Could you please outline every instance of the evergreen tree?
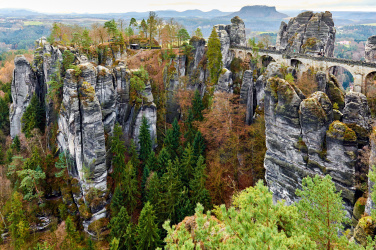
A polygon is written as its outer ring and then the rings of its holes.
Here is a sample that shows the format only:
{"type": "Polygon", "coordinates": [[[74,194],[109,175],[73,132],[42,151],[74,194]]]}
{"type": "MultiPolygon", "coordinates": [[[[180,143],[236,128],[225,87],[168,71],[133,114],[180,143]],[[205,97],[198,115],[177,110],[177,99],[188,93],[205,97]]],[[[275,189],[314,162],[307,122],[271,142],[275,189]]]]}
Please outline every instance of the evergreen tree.
{"type": "Polygon", "coordinates": [[[311,239],[316,242],[316,243],[320,249],[334,249],[342,241],[338,235],[339,231],[343,230],[343,223],[348,221],[341,196],[341,192],[336,191],[335,185],[332,181],[331,177],[327,175],[323,178],[317,175],[313,178],[307,177],[302,180],[302,190],[296,190],[296,193],[301,199],[296,205],[300,214],[300,219],[298,223],[311,239]]]}
{"type": "Polygon", "coordinates": [[[176,118],[175,118],[172,124],[172,129],[168,129],[166,132],[166,136],[165,139],[164,144],[170,155],[171,159],[175,159],[179,155],[181,150],[180,143],[180,135],[181,137],[180,127],[176,118]]]}
{"type": "Polygon", "coordinates": [[[157,173],[155,172],[151,172],[148,179],[146,187],[146,195],[147,201],[149,201],[153,206],[158,207],[158,203],[160,199],[161,185],[160,179],[157,173]]]}
{"type": "Polygon", "coordinates": [[[193,149],[196,162],[197,161],[200,155],[204,155],[205,151],[205,144],[204,139],[200,131],[197,131],[196,135],[195,136],[193,144],[193,149]]]}
{"type": "Polygon", "coordinates": [[[113,240],[115,238],[119,240],[119,245],[117,246],[121,249],[128,248],[129,250],[133,246],[133,242],[127,242],[127,244],[125,244],[125,238],[126,240],[129,236],[129,232],[132,240],[133,238],[133,233],[131,229],[130,233],[128,227],[132,229],[132,226],[130,220],[130,216],[128,215],[127,210],[125,207],[121,207],[121,208],[118,214],[111,219],[109,227],[110,227],[111,231],[110,235],[113,240]]]}
{"type": "Polygon", "coordinates": [[[55,173],[55,177],[58,178],[63,177],[66,169],[67,169],[67,162],[66,157],[64,152],[62,152],[59,154],[59,158],[58,161],[55,163],[55,167],[59,170],[59,172],[55,173]]]}
{"type": "Polygon", "coordinates": [[[0,98],[0,129],[5,130],[6,134],[8,134],[9,130],[9,109],[8,104],[5,100],[4,98],[0,98]]]}
{"type": "Polygon", "coordinates": [[[188,115],[186,120],[185,121],[185,126],[186,130],[184,136],[185,140],[185,144],[189,143],[192,144],[195,137],[195,135],[197,131],[194,127],[193,123],[194,121],[194,117],[192,109],[190,108],[188,112],[188,115]]]}
{"type": "Polygon", "coordinates": [[[149,249],[155,249],[159,246],[160,242],[159,235],[159,231],[156,222],[156,217],[154,214],[153,206],[148,202],[147,202],[141,212],[139,220],[137,227],[137,249],[142,249],[140,250],[149,249]]]}
{"type": "Polygon", "coordinates": [[[14,149],[18,151],[16,152],[19,152],[21,148],[21,145],[18,135],[16,135],[13,140],[12,147],[14,149]]]}
{"type": "Polygon", "coordinates": [[[114,178],[117,182],[119,179],[121,174],[124,170],[125,164],[125,157],[126,149],[124,143],[121,138],[123,137],[123,135],[121,127],[119,124],[116,124],[114,128],[113,135],[111,138],[111,152],[113,157],[112,161],[114,178]]]}
{"type": "Polygon", "coordinates": [[[205,184],[207,176],[205,174],[206,165],[204,162],[204,157],[200,155],[197,164],[193,177],[190,181],[190,184],[189,184],[191,192],[191,201],[194,205],[195,207],[197,203],[199,203],[204,206],[205,210],[209,209],[210,207],[210,203],[211,201],[209,191],[205,188],[205,184]]]}
{"type": "Polygon", "coordinates": [[[179,201],[177,207],[177,211],[176,220],[178,221],[182,221],[185,217],[190,216],[192,216],[194,213],[194,207],[189,198],[189,192],[187,187],[185,185],[180,192],[179,201]]]}
{"type": "Polygon", "coordinates": [[[188,144],[184,150],[181,160],[179,172],[179,175],[183,183],[187,186],[189,185],[189,181],[192,177],[193,176],[194,168],[196,164],[194,153],[194,152],[191,145],[188,142],[188,144]]]}
{"type": "Polygon", "coordinates": [[[161,176],[165,173],[167,168],[168,162],[171,158],[169,153],[165,147],[163,147],[159,153],[157,161],[157,172],[159,176],[161,176]]]}
{"type": "Polygon", "coordinates": [[[204,106],[199,92],[200,91],[196,90],[194,96],[194,97],[192,101],[192,109],[194,120],[198,121],[202,121],[203,120],[203,116],[202,111],[204,110],[204,106]]]}
{"type": "Polygon", "coordinates": [[[66,239],[64,239],[68,241],[69,248],[72,249],[74,248],[76,242],[77,232],[76,228],[72,219],[69,215],[65,222],[65,230],[67,234],[66,239]]]}
{"type": "Polygon", "coordinates": [[[166,173],[163,174],[161,181],[160,196],[158,202],[158,218],[162,224],[165,220],[169,219],[174,222],[177,222],[177,210],[179,202],[181,187],[182,189],[182,184],[178,176],[178,171],[175,165],[169,159],[166,173]]]}
{"type": "Polygon", "coordinates": [[[8,220],[11,223],[9,227],[10,237],[11,235],[13,246],[14,244],[15,249],[21,249],[23,245],[24,245],[28,235],[29,235],[29,225],[26,219],[26,216],[23,209],[22,202],[22,195],[16,191],[16,192],[13,193],[11,200],[11,205],[10,207],[11,211],[8,220]]]}
{"type": "Polygon", "coordinates": [[[139,156],[142,161],[145,161],[149,155],[152,150],[152,145],[149,128],[148,120],[143,116],[142,119],[142,123],[140,129],[139,141],[140,149],[140,154],[139,156]]]}
{"type": "Polygon", "coordinates": [[[123,191],[124,203],[126,206],[129,213],[130,214],[134,213],[133,212],[136,207],[139,194],[138,187],[136,172],[136,170],[133,166],[131,161],[130,160],[127,164],[125,169],[122,174],[122,187],[123,191]]]}
{"type": "Polygon", "coordinates": [[[151,151],[149,155],[145,164],[145,168],[146,167],[151,171],[157,171],[158,169],[158,165],[157,167],[158,163],[157,158],[154,151],[151,151]]]}
{"type": "Polygon", "coordinates": [[[218,78],[219,74],[221,71],[223,66],[221,50],[221,44],[215,27],[213,27],[211,34],[208,41],[208,49],[207,53],[208,61],[208,65],[210,73],[211,82],[215,84],[218,82],[218,78]]]}
{"type": "Polygon", "coordinates": [[[136,146],[134,142],[132,138],[130,145],[129,154],[130,152],[131,158],[131,163],[135,170],[139,167],[140,164],[139,157],[136,147],[136,146]]]}
{"type": "Polygon", "coordinates": [[[150,174],[150,171],[148,165],[145,165],[143,171],[141,186],[142,196],[142,200],[145,201],[146,201],[146,183],[148,178],[150,174]]]}
{"type": "Polygon", "coordinates": [[[121,188],[119,185],[115,188],[114,193],[111,202],[110,209],[111,207],[111,214],[114,218],[119,213],[121,208],[123,207],[124,203],[123,193],[121,188]]]}
{"type": "Polygon", "coordinates": [[[34,94],[31,99],[29,104],[24,113],[21,119],[23,124],[22,128],[22,132],[25,133],[26,138],[27,137],[31,137],[32,135],[31,133],[34,128],[38,128],[43,134],[45,127],[45,111],[43,103],[39,100],[37,96],[34,94]]]}

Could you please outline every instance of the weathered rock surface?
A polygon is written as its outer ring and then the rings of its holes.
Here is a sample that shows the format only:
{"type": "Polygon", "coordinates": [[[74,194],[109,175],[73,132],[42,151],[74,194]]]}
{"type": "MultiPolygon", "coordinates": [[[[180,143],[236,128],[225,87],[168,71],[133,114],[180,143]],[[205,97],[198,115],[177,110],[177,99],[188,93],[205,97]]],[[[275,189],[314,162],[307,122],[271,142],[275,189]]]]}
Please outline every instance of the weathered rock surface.
{"type": "Polygon", "coordinates": [[[238,16],[235,16],[235,17],[231,19],[231,23],[229,31],[230,39],[230,45],[233,46],[246,46],[247,44],[246,38],[244,21],[238,16]]]}
{"type": "Polygon", "coordinates": [[[255,93],[254,93],[253,72],[250,70],[246,70],[243,75],[243,80],[242,85],[240,91],[240,100],[241,104],[246,105],[246,117],[245,121],[247,125],[251,124],[253,120],[254,108],[255,110],[254,103],[254,97],[255,93]]]}
{"type": "Polygon", "coordinates": [[[27,108],[34,93],[38,95],[40,91],[40,87],[35,73],[29,63],[24,56],[17,56],[14,61],[15,65],[13,76],[13,80],[11,86],[11,90],[13,102],[10,107],[10,134],[12,138],[21,133],[22,127],[21,122],[22,116],[27,108]]]}
{"type": "Polygon", "coordinates": [[[232,72],[226,69],[223,69],[223,71],[220,75],[218,80],[218,84],[216,86],[216,91],[220,91],[229,93],[233,93],[233,87],[232,72]]]}
{"type": "Polygon", "coordinates": [[[357,138],[355,132],[345,124],[338,121],[333,122],[333,114],[332,103],[326,94],[322,92],[316,92],[305,99],[301,98],[296,87],[279,78],[274,77],[268,79],[265,91],[265,98],[264,105],[265,109],[266,141],[267,150],[264,163],[266,171],[265,177],[275,200],[285,199],[288,204],[297,200],[295,190],[299,188],[304,177],[317,174],[322,176],[328,174],[332,177],[337,189],[342,191],[342,196],[345,202],[345,208],[351,218],[355,196],[355,165],[357,158],[357,138]]]}
{"type": "Polygon", "coordinates": [[[221,43],[221,48],[223,67],[229,69],[230,64],[234,57],[234,54],[229,50],[231,46],[246,46],[247,42],[246,43],[245,26],[243,20],[237,16],[231,19],[231,25],[222,25],[224,24],[215,25],[216,30],[221,43]]]}
{"type": "Polygon", "coordinates": [[[366,62],[376,63],[376,35],[374,36],[369,37],[365,45],[365,58],[366,62]]]}
{"type": "Polygon", "coordinates": [[[333,57],[334,49],[335,35],[336,31],[331,13],[327,11],[323,13],[314,13],[309,10],[298,15],[297,17],[290,19],[289,23],[282,22],[278,33],[276,46],[277,50],[285,50],[290,53],[305,53],[315,55],[322,51],[326,57],[333,57]]]}
{"type": "MultiPolygon", "coordinates": [[[[369,172],[373,172],[373,166],[376,166],[376,132],[374,129],[371,136],[370,137],[371,150],[369,160],[369,172]]],[[[376,209],[376,206],[375,201],[373,201],[370,194],[371,194],[373,190],[372,190],[374,186],[374,182],[372,182],[368,177],[368,196],[366,205],[365,209],[365,213],[366,213],[369,215],[371,215],[371,211],[374,209],[376,209]]]]}

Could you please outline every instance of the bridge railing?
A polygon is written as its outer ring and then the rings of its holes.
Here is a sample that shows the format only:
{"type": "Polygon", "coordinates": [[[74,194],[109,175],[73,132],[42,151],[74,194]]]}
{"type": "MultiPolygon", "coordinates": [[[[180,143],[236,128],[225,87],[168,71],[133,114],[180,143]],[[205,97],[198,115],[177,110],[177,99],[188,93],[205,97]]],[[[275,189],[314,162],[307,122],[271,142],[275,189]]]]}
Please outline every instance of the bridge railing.
{"type": "MultiPolygon", "coordinates": [[[[314,60],[319,61],[331,62],[335,63],[346,64],[354,66],[354,65],[373,68],[376,68],[376,63],[368,63],[370,62],[352,60],[339,58],[327,57],[314,56],[306,54],[298,53],[294,53],[288,52],[285,50],[275,50],[259,49],[258,52],[266,53],[271,54],[282,55],[287,59],[302,58],[314,60]]],[[[251,47],[243,46],[233,46],[230,48],[235,49],[248,50],[253,52],[253,50],[251,47]]]]}

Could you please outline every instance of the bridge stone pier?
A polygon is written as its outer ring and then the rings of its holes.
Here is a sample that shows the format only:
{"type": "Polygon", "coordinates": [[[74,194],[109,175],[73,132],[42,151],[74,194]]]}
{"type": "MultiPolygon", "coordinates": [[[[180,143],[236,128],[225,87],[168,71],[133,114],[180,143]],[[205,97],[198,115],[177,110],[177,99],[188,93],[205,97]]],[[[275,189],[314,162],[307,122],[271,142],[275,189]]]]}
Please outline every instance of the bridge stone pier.
{"type": "MultiPolygon", "coordinates": [[[[361,61],[357,61],[344,59],[324,57],[319,57],[306,54],[286,53],[284,51],[268,50],[260,49],[258,52],[260,66],[264,60],[267,58],[279,63],[289,66],[293,66],[299,69],[301,73],[312,67],[315,69],[329,73],[330,68],[336,66],[343,67],[351,73],[354,79],[354,91],[366,94],[367,89],[366,80],[369,76],[374,75],[376,76],[376,63],[369,63],[361,61]]],[[[243,60],[254,58],[255,54],[251,48],[247,47],[231,47],[230,49],[235,56],[243,60]]]]}

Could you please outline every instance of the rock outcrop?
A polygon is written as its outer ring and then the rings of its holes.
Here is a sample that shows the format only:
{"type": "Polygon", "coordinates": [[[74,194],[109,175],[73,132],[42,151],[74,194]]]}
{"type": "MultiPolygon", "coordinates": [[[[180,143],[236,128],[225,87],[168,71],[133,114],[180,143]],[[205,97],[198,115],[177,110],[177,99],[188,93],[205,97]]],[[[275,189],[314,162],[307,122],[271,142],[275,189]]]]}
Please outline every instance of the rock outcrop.
{"type": "MultiPolygon", "coordinates": [[[[264,105],[265,109],[266,141],[267,150],[264,163],[266,171],[265,178],[276,200],[285,199],[288,204],[297,200],[295,190],[299,188],[304,177],[317,174],[322,176],[328,174],[332,177],[337,189],[342,191],[342,196],[348,216],[351,218],[355,196],[355,166],[358,155],[358,136],[350,127],[356,117],[347,120],[348,124],[333,120],[333,113],[332,102],[324,92],[316,92],[305,99],[298,94],[299,90],[285,81],[277,77],[268,78],[265,90],[265,98],[264,105]]],[[[344,110],[355,110],[354,98],[360,100],[355,98],[353,93],[349,93],[348,101],[345,105],[344,110]]],[[[362,114],[368,110],[368,106],[359,105],[355,106],[359,108],[358,113],[362,114]]],[[[351,116],[352,112],[346,116],[351,116]]]]}
{"type": "Polygon", "coordinates": [[[221,44],[221,48],[223,67],[229,69],[230,64],[234,57],[234,54],[229,51],[231,46],[239,46],[243,47],[247,45],[246,40],[245,30],[245,26],[243,20],[237,16],[231,19],[231,25],[225,25],[221,24],[213,26],[216,28],[221,44]]]}
{"type": "Polygon", "coordinates": [[[282,22],[278,33],[276,46],[277,50],[285,50],[289,53],[303,53],[315,55],[318,55],[319,52],[323,52],[326,57],[333,57],[334,50],[335,36],[336,31],[331,13],[327,11],[323,13],[314,13],[309,10],[298,15],[297,17],[290,19],[289,23],[282,22]]]}
{"type": "Polygon", "coordinates": [[[246,106],[246,116],[245,121],[247,125],[251,124],[253,120],[253,116],[255,108],[254,103],[254,97],[255,95],[253,79],[253,72],[250,70],[246,70],[243,75],[243,80],[240,91],[240,103],[246,106]]]}
{"type": "Polygon", "coordinates": [[[374,36],[369,37],[365,45],[365,58],[366,62],[376,63],[376,35],[374,36]]]}
{"type": "Polygon", "coordinates": [[[12,98],[13,102],[10,107],[10,134],[12,138],[21,133],[22,127],[21,121],[22,117],[28,106],[33,95],[40,93],[40,86],[37,80],[36,74],[33,70],[30,64],[24,56],[17,56],[14,61],[15,65],[11,87],[12,98]]]}

